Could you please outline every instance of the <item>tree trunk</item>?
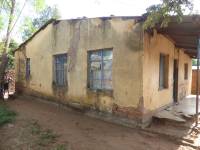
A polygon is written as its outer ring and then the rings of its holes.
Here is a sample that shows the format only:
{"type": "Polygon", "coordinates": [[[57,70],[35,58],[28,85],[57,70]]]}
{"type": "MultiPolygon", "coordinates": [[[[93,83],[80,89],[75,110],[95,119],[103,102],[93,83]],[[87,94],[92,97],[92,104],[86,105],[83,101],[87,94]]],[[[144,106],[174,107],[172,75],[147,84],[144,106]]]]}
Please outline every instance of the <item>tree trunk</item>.
{"type": "Polygon", "coordinates": [[[14,14],[16,1],[15,0],[11,0],[11,4],[9,18],[7,29],[7,33],[6,34],[4,46],[1,60],[0,69],[0,84],[2,85],[4,81],[4,77],[6,68],[8,63],[8,58],[7,53],[9,48],[11,36],[11,30],[13,22],[14,16],[13,18],[14,14]]]}

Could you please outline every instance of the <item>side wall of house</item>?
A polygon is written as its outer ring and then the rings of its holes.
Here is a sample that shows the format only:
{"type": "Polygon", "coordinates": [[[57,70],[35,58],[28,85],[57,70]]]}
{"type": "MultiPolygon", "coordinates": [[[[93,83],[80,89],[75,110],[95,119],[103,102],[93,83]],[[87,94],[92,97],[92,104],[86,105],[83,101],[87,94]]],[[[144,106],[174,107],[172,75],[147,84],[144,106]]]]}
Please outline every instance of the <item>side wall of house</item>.
{"type": "Polygon", "coordinates": [[[191,90],[192,60],[188,55],[187,55],[180,49],[175,48],[173,42],[164,36],[160,34],[155,33],[153,37],[151,35],[145,34],[144,39],[144,52],[143,81],[144,101],[144,105],[146,113],[148,113],[152,111],[167,105],[173,103],[173,75],[174,63],[174,59],[178,59],[178,100],[182,99],[186,96],[190,94],[191,90]],[[169,65],[168,74],[168,87],[164,89],[159,89],[159,71],[160,55],[161,53],[169,56],[169,62],[168,67],[169,65]],[[184,64],[187,63],[188,65],[188,78],[186,81],[184,78],[184,64]]]}
{"type": "Polygon", "coordinates": [[[36,91],[42,91],[42,93],[47,94],[51,92],[51,90],[47,86],[51,86],[52,74],[47,72],[52,72],[52,60],[51,62],[52,54],[51,56],[53,37],[53,28],[52,23],[45,28],[45,29],[41,30],[35,38],[29,43],[25,46],[24,46],[19,50],[15,52],[15,60],[16,80],[16,87],[18,91],[28,91],[28,89],[32,89],[36,91]],[[30,58],[30,62],[31,74],[29,79],[26,79],[26,58],[30,58]]]}
{"type": "Polygon", "coordinates": [[[29,92],[61,101],[63,103],[71,104],[77,106],[82,106],[91,107],[102,111],[114,113],[128,117],[138,116],[138,112],[142,104],[142,73],[143,43],[142,26],[133,19],[119,18],[97,18],[95,19],[80,19],[76,20],[60,21],[50,25],[35,36],[21,51],[17,51],[15,55],[16,57],[16,72],[19,77],[17,81],[23,85],[29,92]],[[97,50],[107,48],[113,48],[112,78],[113,90],[110,92],[105,91],[101,92],[97,91],[93,91],[87,87],[88,51],[97,50]],[[53,56],[57,54],[62,54],[67,53],[68,58],[67,87],[63,89],[53,86],[53,56]],[[30,58],[31,76],[29,80],[20,77],[24,75],[25,65],[18,64],[25,58],[30,58]],[[22,59],[23,52],[25,54],[22,59]]]}

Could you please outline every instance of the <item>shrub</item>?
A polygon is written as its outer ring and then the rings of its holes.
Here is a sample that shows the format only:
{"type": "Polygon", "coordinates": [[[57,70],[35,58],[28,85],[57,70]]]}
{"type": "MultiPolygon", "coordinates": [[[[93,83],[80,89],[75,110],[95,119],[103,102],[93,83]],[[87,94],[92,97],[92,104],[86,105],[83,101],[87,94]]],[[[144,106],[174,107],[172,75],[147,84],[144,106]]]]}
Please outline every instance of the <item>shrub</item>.
{"type": "Polygon", "coordinates": [[[7,123],[13,122],[15,118],[16,114],[15,112],[8,109],[9,108],[4,105],[0,105],[0,126],[1,126],[7,123]]]}

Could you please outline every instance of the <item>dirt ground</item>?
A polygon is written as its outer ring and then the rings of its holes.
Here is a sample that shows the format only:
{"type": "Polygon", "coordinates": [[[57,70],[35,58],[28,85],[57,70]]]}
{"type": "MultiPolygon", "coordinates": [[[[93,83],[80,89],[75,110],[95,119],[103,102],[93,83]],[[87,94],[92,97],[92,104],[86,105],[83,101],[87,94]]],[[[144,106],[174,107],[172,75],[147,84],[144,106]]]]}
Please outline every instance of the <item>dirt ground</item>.
{"type": "Polygon", "coordinates": [[[13,110],[17,112],[17,117],[15,122],[0,128],[0,150],[71,150],[194,150],[193,148],[180,145],[175,141],[157,134],[148,133],[137,129],[133,129],[109,123],[103,121],[88,117],[82,114],[69,108],[64,108],[51,103],[43,102],[30,97],[21,97],[14,100],[10,100],[6,102],[9,107],[13,110]]]}

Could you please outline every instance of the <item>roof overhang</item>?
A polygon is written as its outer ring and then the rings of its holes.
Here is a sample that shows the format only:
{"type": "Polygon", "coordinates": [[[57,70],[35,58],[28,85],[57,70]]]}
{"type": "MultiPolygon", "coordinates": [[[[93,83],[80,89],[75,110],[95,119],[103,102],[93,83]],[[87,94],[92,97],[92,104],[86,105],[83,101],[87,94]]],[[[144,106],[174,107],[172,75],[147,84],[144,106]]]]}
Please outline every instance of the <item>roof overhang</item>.
{"type": "Polygon", "coordinates": [[[173,40],[176,47],[184,49],[185,53],[189,55],[190,57],[195,58],[196,58],[197,54],[198,39],[200,38],[200,17],[199,15],[196,15],[192,16],[184,16],[182,22],[178,23],[176,17],[172,17],[172,18],[168,26],[164,28],[157,28],[157,32],[167,36],[171,38],[173,40]]]}

